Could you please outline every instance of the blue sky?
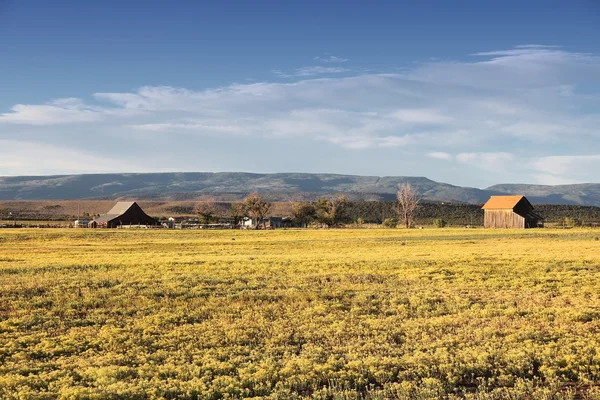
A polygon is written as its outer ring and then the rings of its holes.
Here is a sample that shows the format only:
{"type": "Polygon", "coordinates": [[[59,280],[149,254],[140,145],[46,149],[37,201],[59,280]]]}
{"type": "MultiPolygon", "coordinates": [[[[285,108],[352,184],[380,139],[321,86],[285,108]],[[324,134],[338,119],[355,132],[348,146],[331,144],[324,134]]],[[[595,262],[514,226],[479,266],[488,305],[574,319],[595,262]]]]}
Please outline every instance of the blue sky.
{"type": "Polygon", "coordinates": [[[149,1],[56,1],[0,0],[0,175],[36,175],[68,173],[178,171],[325,172],[370,175],[426,176],[439,181],[479,187],[506,182],[551,184],[600,181],[600,4],[596,0],[483,2],[479,1],[368,2],[338,1],[255,1],[183,2],[149,1]]]}

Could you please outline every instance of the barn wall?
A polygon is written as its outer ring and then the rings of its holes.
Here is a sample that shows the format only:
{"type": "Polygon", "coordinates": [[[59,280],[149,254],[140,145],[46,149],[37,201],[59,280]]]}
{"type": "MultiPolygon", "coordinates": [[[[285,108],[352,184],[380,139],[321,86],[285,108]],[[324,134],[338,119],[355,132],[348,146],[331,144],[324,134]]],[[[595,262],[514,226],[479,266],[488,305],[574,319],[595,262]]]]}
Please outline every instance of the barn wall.
{"type": "Polygon", "coordinates": [[[513,212],[511,208],[506,210],[484,210],[484,226],[487,228],[525,228],[525,218],[513,212]]]}

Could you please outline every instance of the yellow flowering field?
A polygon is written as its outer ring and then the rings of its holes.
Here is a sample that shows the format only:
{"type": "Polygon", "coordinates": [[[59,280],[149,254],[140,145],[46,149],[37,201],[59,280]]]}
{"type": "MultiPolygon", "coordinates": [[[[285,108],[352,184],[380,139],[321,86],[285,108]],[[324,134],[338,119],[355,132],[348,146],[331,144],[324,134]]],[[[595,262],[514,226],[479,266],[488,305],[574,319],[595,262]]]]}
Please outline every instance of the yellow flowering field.
{"type": "Polygon", "coordinates": [[[424,399],[428,398],[527,399],[600,398],[600,229],[506,231],[474,229],[399,229],[228,231],[5,229],[0,231],[0,399],[222,399],[245,398],[294,399],[424,399]]]}

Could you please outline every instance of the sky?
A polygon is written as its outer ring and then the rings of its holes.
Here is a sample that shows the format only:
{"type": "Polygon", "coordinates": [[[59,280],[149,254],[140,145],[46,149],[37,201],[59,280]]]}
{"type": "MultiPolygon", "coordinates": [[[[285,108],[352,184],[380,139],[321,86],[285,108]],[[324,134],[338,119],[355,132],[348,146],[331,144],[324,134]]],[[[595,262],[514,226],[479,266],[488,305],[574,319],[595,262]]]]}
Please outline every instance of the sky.
{"type": "Polygon", "coordinates": [[[0,0],[0,176],[71,174],[75,173],[212,171],[337,173],[376,176],[424,176],[437,181],[482,188],[500,183],[568,184],[600,181],[600,0],[444,1],[201,1],[82,1],[0,0]]]}

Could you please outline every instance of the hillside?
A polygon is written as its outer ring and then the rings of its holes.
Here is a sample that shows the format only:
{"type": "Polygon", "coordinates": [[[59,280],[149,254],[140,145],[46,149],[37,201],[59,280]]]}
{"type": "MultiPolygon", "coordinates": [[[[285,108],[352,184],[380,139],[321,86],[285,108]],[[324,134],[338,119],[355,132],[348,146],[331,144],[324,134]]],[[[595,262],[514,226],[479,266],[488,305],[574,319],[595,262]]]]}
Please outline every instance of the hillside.
{"type": "Polygon", "coordinates": [[[498,185],[485,189],[462,187],[433,181],[424,177],[389,176],[385,177],[327,174],[287,173],[267,174],[226,172],[222,173],[176,173],[104,174],[16,177],[0,177],[0,200],[66,200],[85,199],[104,200],[127,199],[169,201],[185,201],[212,198],[226,201],[237,200],[254,191],[258,191],[273,201],[313,200],[318,197],[342,193],[355,200],[390,200],[394,198],[398,183],[409,183],[417,189],[424,200],[481,204],[494,194],[521,193],[529,196],[533,203],[600,205],[600,184],[550,186],[530,185],[498,185]]]}
{"type": "Polygon", "coordinates": [[[585,184],[557,185],[553,186],[549,185],[508,184],[493,185],[485,190],[505,193],[519,193],[527,196],[537,203],[552,204],[570,204],[591,205],[600,206],[600,184],[587,183],[585,184]]]}

